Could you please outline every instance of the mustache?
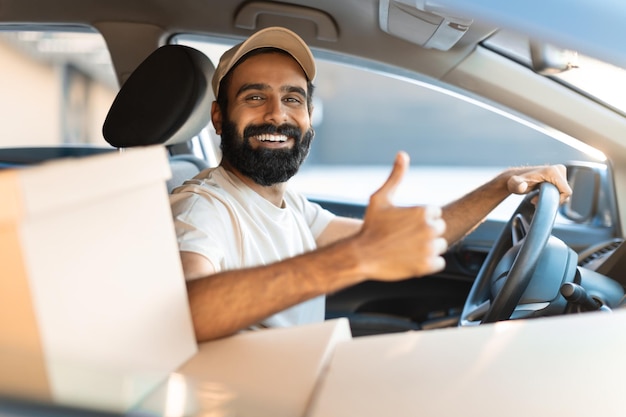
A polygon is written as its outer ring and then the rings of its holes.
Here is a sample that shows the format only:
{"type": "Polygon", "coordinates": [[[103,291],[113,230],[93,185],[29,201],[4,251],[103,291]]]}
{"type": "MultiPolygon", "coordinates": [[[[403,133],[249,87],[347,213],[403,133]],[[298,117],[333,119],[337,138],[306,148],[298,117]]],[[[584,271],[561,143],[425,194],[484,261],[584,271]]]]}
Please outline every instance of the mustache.
{"type": "Polygon", "coordinates": [[[297,142],[301,141],[302,134],[301,130],[297,127],[293,125],[285,123],[287,124],[278,125],[278,126],[271,124],[249,125],[245,127],[243,132],[243,136],[246,141],[251,137],[266,134],[273,134],[282,135],[293,138],[297,142]]]}

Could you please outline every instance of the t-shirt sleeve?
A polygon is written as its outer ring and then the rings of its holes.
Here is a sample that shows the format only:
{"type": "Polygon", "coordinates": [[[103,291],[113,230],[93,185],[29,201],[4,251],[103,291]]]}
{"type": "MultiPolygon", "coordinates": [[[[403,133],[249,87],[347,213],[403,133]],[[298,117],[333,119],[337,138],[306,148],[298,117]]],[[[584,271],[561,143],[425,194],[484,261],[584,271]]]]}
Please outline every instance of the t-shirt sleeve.
{"type": "Polygon", "coordinates": [[[303,214],[304,218],[308,225],[314,238],[317,239],[330,223],[336,216],[331,212],[326,209],[322,208],[319,204],[311,202],[304,196],[291,190],[287,190],[287,195],[303,214]]]}
{"type": "Polygon", "coordinates": [[[215,219],[229,219],[228,213],[224,213],[225,209],[218,201],[211,201],[196,194],[188,192],[182,192],[170,195],[170,201],[178,246],[180,251],[192,252],[202,255],[212,263],[217,273],[224,269],[225,249],[223,236],[234,233],[221,221],[215,219]]]}

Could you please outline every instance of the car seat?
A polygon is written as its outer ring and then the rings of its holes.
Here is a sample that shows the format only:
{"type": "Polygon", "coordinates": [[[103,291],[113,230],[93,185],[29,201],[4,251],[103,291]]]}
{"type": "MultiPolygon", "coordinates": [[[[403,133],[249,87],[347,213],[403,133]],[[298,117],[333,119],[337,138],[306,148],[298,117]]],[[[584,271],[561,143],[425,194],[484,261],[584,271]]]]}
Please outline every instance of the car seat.
{"type": "MultiPolygon", "coordinates": [[[[189,141],[210,123],[210,107],[214,98],[211,88],[211,80],[215,69],[208,57],[198,50],[182,45],[164,45],[152,52],[132,73],[120,89],[113,102],[103,125],[103,136],[108,143],[120,149],[132,147],[162,144],[169,148],[189,141]]],[[[191,154],[170,156],[172,176],[167,182],[168,192],[208,166],[207,162],[191,154]]]]}

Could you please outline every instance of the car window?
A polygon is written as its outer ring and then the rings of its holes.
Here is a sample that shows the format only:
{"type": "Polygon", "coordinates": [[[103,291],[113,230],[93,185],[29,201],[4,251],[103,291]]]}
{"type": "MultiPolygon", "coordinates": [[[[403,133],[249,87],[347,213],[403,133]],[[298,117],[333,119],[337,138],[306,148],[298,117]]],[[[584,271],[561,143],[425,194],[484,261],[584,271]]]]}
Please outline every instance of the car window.
{"type": "Polygon", "coordinates": [[[90,28],[81,27],[71,31],[0,30],[0,54],[3,64],[0,68],[0,89],[4,98],[0,103],[0,118],[2,129],[0,147],[51,146],[62,144],[91,144],[99,146],[108,146],[102,137],[102,124],[118,88],[110,57],[102,36],[90,28]]]}
{"type": "MultiPolygon", "coordinates": [[[[325,59],[328,55],[317,53],[318,73],[315,81],[314,120],[316,134],[310,154],[298,175],[292,179],[292,184],[310,197],[327,200],[366,203],[369,197],[386,179],[395,155],[401,149],[411,156],[411,170],[397,193],[397,204],[445,204],[486,181],[506,167],[534,164],[564,163],[570,160],[593,160],[589,155],[551,136],[550,132],[528,122],[489,108],[459,94],[410,78],[396,69],[344,57],[338,60],[325,59]]],[[[174,41],[201,49],[216,65],[222,52],[230,46],[200,36],[176,36],[174,41]]],[[[520,199],[502,205],[502,214],[493,213],[506,219],[520,199]]]]}
{"type": "MultiPolygon", "coordinates": [[[[373,191],[386,177],[395,154],[401,149],[410,154],[412,170],[398,197],[401,203],[426,203],[443,204],[482,183],[506,167],[533,164],[565,162],[570,159],[588,159],[587,155],[529,126],[439,89],[425,87],[422,83],[347,66],[338,65],[321,60],[317,94],[323,105],[323,118],[316,130],[316,141],[305,169],[318,176],[327,171],[326,184],[315,191],[331,189],[330,185],[345,178],[346,189],[351,190],[355,186],[373,191]]],[[[345,191],[336,196],[345,196],[345,191]]]]}

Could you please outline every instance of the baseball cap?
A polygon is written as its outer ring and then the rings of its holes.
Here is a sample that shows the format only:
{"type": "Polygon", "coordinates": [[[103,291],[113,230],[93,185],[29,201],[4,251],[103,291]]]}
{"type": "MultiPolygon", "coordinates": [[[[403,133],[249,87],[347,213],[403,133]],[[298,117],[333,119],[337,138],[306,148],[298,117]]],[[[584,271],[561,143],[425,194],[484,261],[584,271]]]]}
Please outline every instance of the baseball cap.
{"type": "Polygon", "coordinates": [[[216,98],[218,95],[221,81],[245,54],[254,50],[267,47],[280,49],[291,55],[300,65],[309,81],[314,79],[316,72],[315,62],[312,54],[309,48],[303,40],[295,33],[285,28],[279,27],[270,27],[261,30],[251,35],[248,39],[226,51],[221,57],[212,79],[212,88],[216,98]]]}

